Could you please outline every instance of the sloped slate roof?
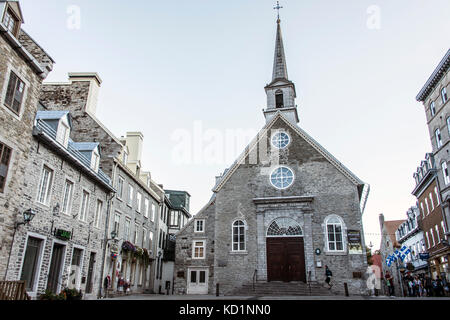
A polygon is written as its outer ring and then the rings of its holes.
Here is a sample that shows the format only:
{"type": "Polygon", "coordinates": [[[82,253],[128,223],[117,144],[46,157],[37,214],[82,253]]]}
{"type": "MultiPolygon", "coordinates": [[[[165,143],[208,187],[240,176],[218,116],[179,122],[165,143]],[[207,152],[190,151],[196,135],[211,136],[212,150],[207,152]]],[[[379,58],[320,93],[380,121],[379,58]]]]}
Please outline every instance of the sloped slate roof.
{"type": "Polygon", "coordinates": [[[49,111],[44,110],[40,111],[37,111],[36,116],[36,120],[58,120],[62,118],[67,115],[70,128],[72,128],[72,119],[69,111],[49,111]]]}

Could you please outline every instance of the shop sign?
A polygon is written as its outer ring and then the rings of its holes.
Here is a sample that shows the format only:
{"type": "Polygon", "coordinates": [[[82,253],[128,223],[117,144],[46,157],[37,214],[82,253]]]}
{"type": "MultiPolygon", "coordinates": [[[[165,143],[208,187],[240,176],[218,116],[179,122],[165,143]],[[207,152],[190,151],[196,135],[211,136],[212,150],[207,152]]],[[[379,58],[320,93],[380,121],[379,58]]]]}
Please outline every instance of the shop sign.
{"type": "Polygon", "coordinates": [[[68,231],[61,229],[56,229],[55,233],[55,237],[56,237],[62,240],[68,241],[70,240],[72,235],[70,231],[68,231]]]}
{"type": "Polygon", "coordinates": [[[347,233],[348,242],[349,250],[349,254],[362,254],[362,248],[360,231],[358,230],[348,230],[347,233]]]}
{"type": "Polygon", "coordinates": [[[428,260],[429,258],[429,253],[419,253],[419,258],[422,260],[428,260]]]}

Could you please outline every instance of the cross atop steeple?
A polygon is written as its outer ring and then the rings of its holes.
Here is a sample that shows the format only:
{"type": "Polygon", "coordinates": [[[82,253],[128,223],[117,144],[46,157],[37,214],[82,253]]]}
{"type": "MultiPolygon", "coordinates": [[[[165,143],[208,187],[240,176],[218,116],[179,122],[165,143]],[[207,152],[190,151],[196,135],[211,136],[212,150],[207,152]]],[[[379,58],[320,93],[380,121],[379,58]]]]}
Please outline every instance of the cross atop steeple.
{"type": "Polygon", "coordinates": [[[273,8],[278,11],[278,16],[277,23],[281,22],[280,21],[280,19],[279,10],[283,8],[284,7],[280,6],[279,1],[277,1],[277,5],[273,8]]]}

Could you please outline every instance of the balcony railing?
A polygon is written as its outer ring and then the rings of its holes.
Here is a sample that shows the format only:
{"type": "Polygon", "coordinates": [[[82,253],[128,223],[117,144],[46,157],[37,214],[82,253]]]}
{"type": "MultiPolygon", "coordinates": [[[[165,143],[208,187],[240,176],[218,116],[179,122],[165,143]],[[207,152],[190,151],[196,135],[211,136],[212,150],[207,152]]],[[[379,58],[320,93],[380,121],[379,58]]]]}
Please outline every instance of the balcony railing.
{"type": "Polygon", "coordinates": [[[93,173],[105,183],[111,186],[111,179],[100,169],[96,172],[91,168],[90,161],[80,152],[74,148],[70,141],[67,146],[67,147],[62,144],[58,141],[56,139],[57,134],[55,130],[44,121],[38,119],[35,128],[44,133],[52,139],[54,143],[56,143],[62,148],[66,150],[66,151],[80,162],[89,170],[93,173]]]}

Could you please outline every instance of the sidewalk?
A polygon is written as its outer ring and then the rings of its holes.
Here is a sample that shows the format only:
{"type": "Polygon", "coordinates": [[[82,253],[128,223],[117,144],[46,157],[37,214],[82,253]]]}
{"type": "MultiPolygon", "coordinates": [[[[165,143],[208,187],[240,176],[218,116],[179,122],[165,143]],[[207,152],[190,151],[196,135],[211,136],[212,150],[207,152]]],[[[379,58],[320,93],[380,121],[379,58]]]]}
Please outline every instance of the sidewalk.
{"type": "Polygon", "coordinates": [[[368,296],[351,296],[347,297],[343,296],[221,296],[217,297],[214,295],[170,295],[148,294],[130,294],[132,295],[121,296],[113,298],[101,299],[104,300],[450,300],[450,297],[422,297],[424,298],[408,297],[368,296]]]}

